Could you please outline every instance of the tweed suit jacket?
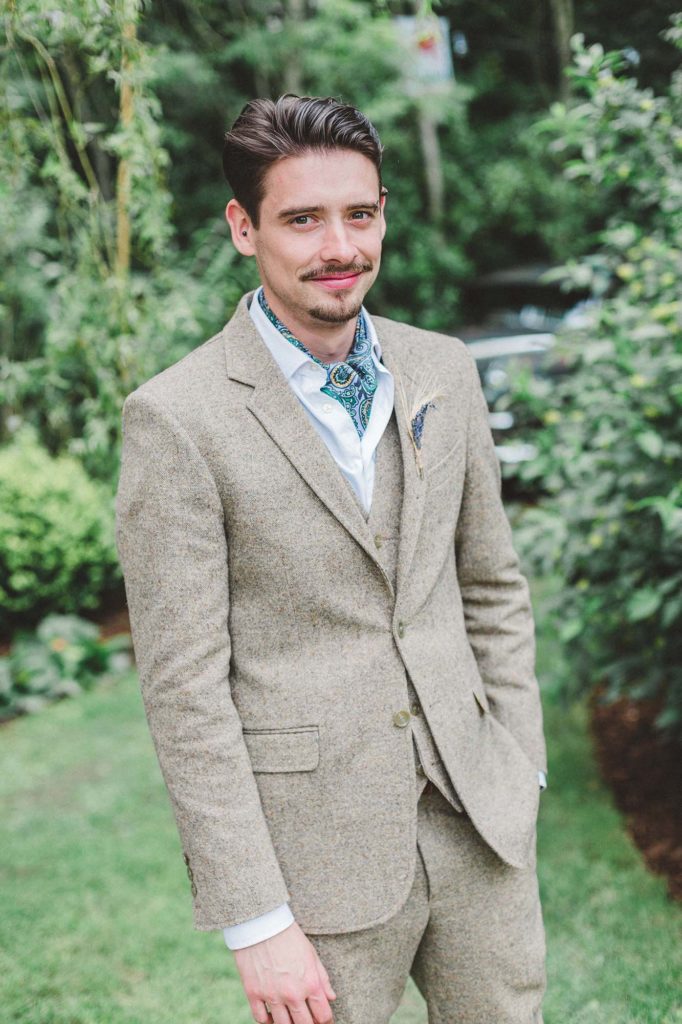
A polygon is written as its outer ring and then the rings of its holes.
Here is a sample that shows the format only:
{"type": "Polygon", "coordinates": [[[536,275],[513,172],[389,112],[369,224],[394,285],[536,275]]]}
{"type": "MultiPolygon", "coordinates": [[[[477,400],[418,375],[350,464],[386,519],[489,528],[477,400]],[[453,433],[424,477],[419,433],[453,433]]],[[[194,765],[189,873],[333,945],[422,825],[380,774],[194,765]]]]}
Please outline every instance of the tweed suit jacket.
{"type": "Polygon", "coordinates": [[[237,924],[289,900],[298,924],[311,934],[351,932],[383,922],[407,899],[415,868],[417,811],[411,730],[397,727],[394,714],[407,706],[408,673],[447,772],[478,832],[505,862],[518,868],[534,863],[539,769],[546,769],[541,709],[534,669],[534,631],[527,585],[521,573],[500,497],[500,475],[475,364],[462,341],[374,316],[384,363],[396,378],[396,413],[404,472],[395,587],[382,569],[368,523],[332,456],[308,419],[248,315],[249,292],[222,331],[131,393],[124,402],[122,463],[116,502],[116,532],[145,711],[177,825],[191,885],[195,928],[206,930],[237,924]],[[419,468],[400,391],[419,402],[426,377],[437,378],[444,394],[426,414],[419,468]]]}

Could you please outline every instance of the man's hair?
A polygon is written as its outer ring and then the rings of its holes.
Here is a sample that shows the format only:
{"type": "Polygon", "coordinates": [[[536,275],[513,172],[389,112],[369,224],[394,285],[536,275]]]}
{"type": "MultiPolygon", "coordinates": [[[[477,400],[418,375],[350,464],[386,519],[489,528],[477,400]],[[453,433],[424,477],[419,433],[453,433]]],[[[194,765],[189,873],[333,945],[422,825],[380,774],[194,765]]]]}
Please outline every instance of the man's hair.
{"type": "Polygon", "coordinates": [[[381,165],[383,148],[376,130],[368,118],[354,107],[340,102],[332,97],[301,97],[286,93],[277,99],[253,99],[246,104],[232,126],[224,135],[223,162],[224,174],[237,200],[249,215],[254,226],[258,228],[260,204],[264,196],[264,179],[269,168],[280,159],[301,155],[311,150],[347,149],[356,151],[368,157],[376,167],[381,189],[381,165]]]}

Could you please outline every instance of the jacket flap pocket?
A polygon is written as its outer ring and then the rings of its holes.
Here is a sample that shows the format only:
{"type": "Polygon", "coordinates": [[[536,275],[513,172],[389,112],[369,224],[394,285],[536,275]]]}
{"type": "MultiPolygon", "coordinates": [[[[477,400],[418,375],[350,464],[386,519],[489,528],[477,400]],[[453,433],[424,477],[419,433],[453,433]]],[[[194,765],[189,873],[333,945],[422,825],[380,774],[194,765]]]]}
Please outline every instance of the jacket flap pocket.
{"type": "Polygon", "coordinates": [[[303,726],[285,729],[243,729],[243,735],[249,754],[253,771],[267,773],[309,771],[315,769],[319,762],[319,726],[303,726]]]}

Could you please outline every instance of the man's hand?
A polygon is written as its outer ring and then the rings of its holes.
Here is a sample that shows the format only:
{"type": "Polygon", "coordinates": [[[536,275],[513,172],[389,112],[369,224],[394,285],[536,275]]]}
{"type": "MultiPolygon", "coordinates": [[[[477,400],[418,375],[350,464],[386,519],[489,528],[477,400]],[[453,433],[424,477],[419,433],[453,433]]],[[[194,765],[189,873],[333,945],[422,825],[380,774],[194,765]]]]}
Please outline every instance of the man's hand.
{"type": "Polygon", "coordinates": [[[329,1001],[336,998],[327,973],[319,958],[315,949],[298,924],[294,923],[275,936],[234,952],[235,959],[254,1018],[260,1024],[332,1024],[333,1018],[329,1001]]]}

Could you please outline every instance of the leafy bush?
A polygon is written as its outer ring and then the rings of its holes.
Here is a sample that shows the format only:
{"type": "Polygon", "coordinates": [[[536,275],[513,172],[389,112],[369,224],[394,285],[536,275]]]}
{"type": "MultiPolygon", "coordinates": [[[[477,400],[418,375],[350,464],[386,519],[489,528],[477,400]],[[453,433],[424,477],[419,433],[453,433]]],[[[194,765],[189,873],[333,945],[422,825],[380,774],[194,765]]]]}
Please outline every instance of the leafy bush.
{"type": "Polygon", "coordinates": [[[164,118],[153,85],[163,47],[151,47],[138,37],[141,3],[94,5],[73,0],[59,7],[41,0],[29,5],[14,5],[5,17],[6,55],[0,74],[0,136],[0,257],[8,268],[0,283],[0,445],[10,440],[16,420],[34,425],[47,449],[79,457],[91,478],[115,484],[119,464],[121,407],[125,396],[144,380],[169,365],[222,326],[242,291],[231,275],[237,258],[226,240],[226,226],[216,215],[196,233],[191,251],[183,253],[172,224],[173,201],[166,180],[170,157],[162,142],[164,118]]]}
{"type": "Polygon", "coordinates": [[[37,711],[52,701],[88,690],[103,677],[110,677],[129,668],[132,662],[130,654],[130,638],[126,635],[117,636],[100,642],[98,626],[77,616],[49,615],[41,622],[35,633],[21,632],[15,637],[9,656],[0,659],[0,719],[37,711]]]}
{"type": "MultiPolygon", "coordinates": [[[[598,253],[563,270],[567,281],[590,286],[596,301],[586,313],[582,328],[568,330],[560,341],[570,372],[554,384],[521,378],[515,394],[544,424],[534,439],[539,451],[535,461],[518,470],[523,480],[539,479],[550,496],[542,508],[527,513],[519,538],[537,569],[560,572],[566,584],[556,606],[557,622],[569,653],[570,690],[604,684],[606,696],[661,697],[658,725],[682,731],[682,427],[682,303],[678,294],[682,272],[682,130],[672,126],[682,124],[682,71],[675,72],[667,95],[655,97],[618,75],[618,57],[593,46],[586,50],[578,36],[574,77],[586,99],[571,111],[557,105],[541,129],[556,135],[570,178],[601,189],[613,210],[598,253]]],[[[667,37],[678,44],[682,38],[682,15],[667,37]]]]}
{"type": "Polygon", "coordinates": [[[89,479],[78,461],[67,454],[53,459],[40,445],[33,430],[26,427],[18,431],[13,443],[0,450],[0,633],[7,633],[18,625],[32,625],[51,611],[76,612],[97,607],[105,594],[120,585],[120,573],[114,535],[114,500],[107,488],[89,479]]]}

